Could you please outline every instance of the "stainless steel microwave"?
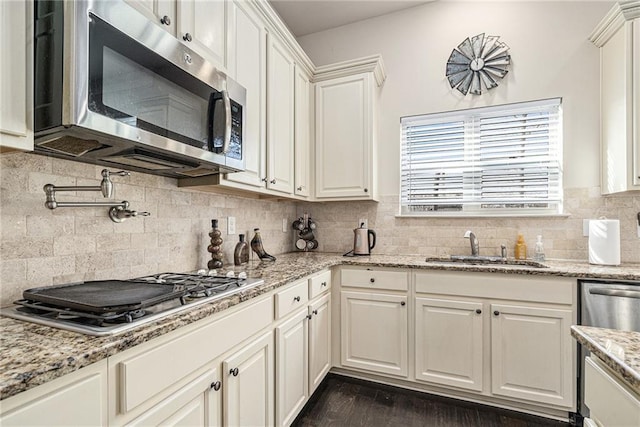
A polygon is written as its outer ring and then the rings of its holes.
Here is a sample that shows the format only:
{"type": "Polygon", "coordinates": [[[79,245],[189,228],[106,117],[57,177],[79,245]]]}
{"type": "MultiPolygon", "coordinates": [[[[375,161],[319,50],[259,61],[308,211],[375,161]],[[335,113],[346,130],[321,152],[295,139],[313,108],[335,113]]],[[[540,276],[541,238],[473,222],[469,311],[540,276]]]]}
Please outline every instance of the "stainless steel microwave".
{"type": "Polygon", "coordinates": [[[191,177],[243,170],[245,162],[243,136],[245,89],[222,73],[195,52],[121,0],[86,0],[40,1],[35,1],[34,115],[35,150],[40,153],[75,160],[174,177],[191,177]]]}

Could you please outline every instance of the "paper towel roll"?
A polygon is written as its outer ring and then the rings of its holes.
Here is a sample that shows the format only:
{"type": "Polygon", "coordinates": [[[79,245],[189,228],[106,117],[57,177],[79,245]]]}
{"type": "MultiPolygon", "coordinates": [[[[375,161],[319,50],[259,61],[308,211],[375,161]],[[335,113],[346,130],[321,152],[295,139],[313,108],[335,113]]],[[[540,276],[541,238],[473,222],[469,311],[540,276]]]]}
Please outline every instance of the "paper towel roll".
{"type": "Polygon", "coordinates": [[[589,220],[589,263],[593,264],[608,265],[620,265],[620,224],[619,220],[612,220],[603,219],[599,220],[589,220]]]}

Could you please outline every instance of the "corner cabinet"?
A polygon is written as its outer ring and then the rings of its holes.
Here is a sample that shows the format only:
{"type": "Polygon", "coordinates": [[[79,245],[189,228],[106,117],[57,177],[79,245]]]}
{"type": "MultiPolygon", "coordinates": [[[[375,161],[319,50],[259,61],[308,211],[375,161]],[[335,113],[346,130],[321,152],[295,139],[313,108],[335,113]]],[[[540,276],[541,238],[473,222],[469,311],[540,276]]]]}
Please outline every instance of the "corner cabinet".
{"type": "Polygon", "coordinates": [[[314,76],[315,88],[315,195],[318,200],[377,200],[376,175],[377,163],[377,105],[380,87],[385,79],[384,67],[380,55],[318,68],[314,76]]]}
{"type": "Polygon", "coordinates": [[[601,92],[600,101],[601,135],[601,190],[604,195],[640,189],[640,1],[617,2],[590,36],[590,40],[600,49],[600,86],[601,92]]]}
{"type": "Polygon", "coordinates": [[[27,19],[33,16],[32,2],[24,1],[1,1],[0,6],[0,94],[0,152],[14,150],[33,151],[33,139],[31,109],[33,65],[32,56],[33,49],[32,24],[33,19],[27,19]]]}

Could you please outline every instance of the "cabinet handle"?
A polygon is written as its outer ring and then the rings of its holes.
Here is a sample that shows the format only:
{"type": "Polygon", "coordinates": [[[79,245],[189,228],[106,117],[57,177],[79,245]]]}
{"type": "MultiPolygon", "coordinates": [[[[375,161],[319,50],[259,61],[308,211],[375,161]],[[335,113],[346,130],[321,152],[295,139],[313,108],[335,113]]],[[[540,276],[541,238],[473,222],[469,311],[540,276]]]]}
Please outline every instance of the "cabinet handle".
{"type": "Polygon", "coordinates": [[[186,33],[183,37],[183,41],[184,40],[188,42],[191,42],[192,41],[192,37],[190,33],[186,33]]]}
{"type": "Polygon", "coordinates": [[[166,15],[160,19],[160,21],[161,23],[168,26],[171,25],[171,18],[166,15]]]}
{"type": "Polygon", "coordinates": [[[321,285],[321,287],[326,287],[327,286],[327,282],[322,282],[321,285]]]}
{"type": "Polygon", "coordinates": [[[318,312],[317,310],[313,310],[312,312],[315,316],[316,314],[317,316],[318,312]]]}
{"type": "Polygon", "coordinates": [[[500,314],[501,313],[497,310],[496,310],[492,313],[496,316],[499,316],[500,314]]]}
{"type": "Polygon", "coordinates": [[[295,298],[294,296],[294,301],[299,302],[300,302],[301,298],[300,296],[296,296],[295,298]]]}
{"type": "Polygon", "coordinates": [[[406,302],[405,301],[401,301],[400,305],[403,306],[407,305],[406,304],[406,302]]]}
{"type": "Polygon", "coordinates": [[[276,184],[276,179],[273,179],[269,181],[271,184],[276,184]]]}
{"type": "Polygon", "coordinates": [[[220,381],[216,381],[212,383],[211,384],[211,388],[216,391],[219,391],[221,387],[221,383],[220,381]]]}
{"type": "Polygon", "coordinates": [[[482,310],[481,309],[477,309],[475,310],[476,314],[481,314],[482,312],[482,310]]]}
{"type": "Polygon", "coordinates": [[[229,373],[235,377],[238,376],[239,372],[239,370],[237,367],[229,370],[231,371],[229,373]]]}
{"type": "Polygon", "coordinates": [[[368,189],[366,188],[364,188],[364,192],[367,193],[368,191],[368,189]]]}
{"type": "Polygon", "coordinates": [[[373,283],[375,282],[375,278],[370,278],[370,282],[373,283]]]}

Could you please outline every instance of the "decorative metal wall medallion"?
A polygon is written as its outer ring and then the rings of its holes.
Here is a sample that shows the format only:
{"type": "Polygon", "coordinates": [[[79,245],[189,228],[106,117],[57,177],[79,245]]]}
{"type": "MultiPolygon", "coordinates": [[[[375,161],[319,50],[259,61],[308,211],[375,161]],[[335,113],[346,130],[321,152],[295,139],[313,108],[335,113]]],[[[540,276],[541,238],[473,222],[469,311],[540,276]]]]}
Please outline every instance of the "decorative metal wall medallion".
{"type": "Polygon", "coordinates": [[[452,88],[455,88],[464,95],[470,94],[482,95],[482,85],[488,90],[498,86],[497,79],[502,79],[507,73],[506,67],[510,64],[510,57],[507,44],[499,41],[499,36],[487,36],[483,33],[462,41],[452,52],[447,62],[446,69],[446,76],[452,88]]]}

